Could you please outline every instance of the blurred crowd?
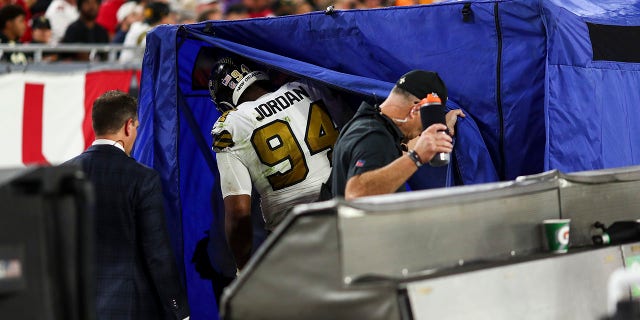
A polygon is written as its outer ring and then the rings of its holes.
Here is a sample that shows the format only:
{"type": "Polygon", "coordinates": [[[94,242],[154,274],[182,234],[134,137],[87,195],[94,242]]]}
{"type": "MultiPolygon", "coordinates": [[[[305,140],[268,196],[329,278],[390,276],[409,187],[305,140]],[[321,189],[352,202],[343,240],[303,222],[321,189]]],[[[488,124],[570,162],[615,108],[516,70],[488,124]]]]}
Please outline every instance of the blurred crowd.
{"type": "MultiPolygon", "coordinates": [[[[235,20],[262,17],[301,14],[325,9],[332,5],[336,10],[353,9],[364,9],[400,5],[429,4],[438,0],[137,0],[133,1],[121,0],[0,0],[0,44],[13,44],[28,43],[53,45],[62,44],[122,44],[132,46],[144,46],[146,32],[158,24],[185,24],[211,20],[235,20]]],[[[89,60],[88,52],[75,54],[44,54],[43,61],[67,60],[89,60]]],[[[1,55],[0,60],[16,63],[23,63],[29,59],[29,54],[17,53],[1,55]]],[[[140,51],[124,50],[119,57],[120,62],[130,62],[140,58],[140,51]]]]}

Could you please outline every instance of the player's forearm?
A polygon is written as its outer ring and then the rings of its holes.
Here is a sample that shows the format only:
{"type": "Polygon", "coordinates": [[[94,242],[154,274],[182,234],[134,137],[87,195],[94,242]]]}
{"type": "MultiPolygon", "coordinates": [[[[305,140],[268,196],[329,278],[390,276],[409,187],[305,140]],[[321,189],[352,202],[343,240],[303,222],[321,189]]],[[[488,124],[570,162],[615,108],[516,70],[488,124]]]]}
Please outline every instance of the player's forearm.
{"type": "Polygon", "coordinates": [[[407,156],[403,155],[389,164],[381,168],[363,173],[349,179],[346,185],[345,192],[345,199],[350,200],[364,196],[386,194],[395,192],[417,171],[417,167],[413,161],[407,156]]]}
{"type": "Polygon", "coordinates": [[[248,194],[230,195],[224,198],[225,210],[225,232],[228,244],[234,256],[238,268],[242,268],[246,264],[250,257],[252,242],[251,206],[251,196],[248,194]]]}
{"type": "Polygon", "coordinates": [[[225,220],[225,227],[226,237],[235,259],[238,269],[242,269],[246,264],[250,258],[252,243],[252,231],[251,218],[250,214],[245,216],[239,217],[231,216],[227,213],[225,220]]]}

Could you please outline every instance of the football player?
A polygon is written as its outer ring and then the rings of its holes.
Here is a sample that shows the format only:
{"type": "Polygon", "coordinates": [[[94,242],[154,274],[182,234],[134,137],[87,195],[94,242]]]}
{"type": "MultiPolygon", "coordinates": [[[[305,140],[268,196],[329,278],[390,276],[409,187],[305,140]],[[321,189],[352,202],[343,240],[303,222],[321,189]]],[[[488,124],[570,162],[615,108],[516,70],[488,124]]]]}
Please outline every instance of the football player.
{"type": "Polygon", "coordinates": [[[329,91],[303,80],[288,82],[275,90],[271,90],[271,83],[267,74],[261,71],[251,71],[247,65],[226,56],[214,65],[209,83],[210,94],[217,108],[222,114],[213,126],[213,149],[216,153],[225,210],[225,229],[227,240],[234,255],[238,269],[242,269],[250,257],[252,240],[250,216],[251,210],[251,193],[253,188],[261,195],[261,207],[267,230],[273,230],[285,217],[289,209],[297,204],[313,202],[318,199],[321,185],[326,181],[331,171],[331,152],[338,135],[337,127],[326,106],[341,108],[339,99],[329,91]]]}

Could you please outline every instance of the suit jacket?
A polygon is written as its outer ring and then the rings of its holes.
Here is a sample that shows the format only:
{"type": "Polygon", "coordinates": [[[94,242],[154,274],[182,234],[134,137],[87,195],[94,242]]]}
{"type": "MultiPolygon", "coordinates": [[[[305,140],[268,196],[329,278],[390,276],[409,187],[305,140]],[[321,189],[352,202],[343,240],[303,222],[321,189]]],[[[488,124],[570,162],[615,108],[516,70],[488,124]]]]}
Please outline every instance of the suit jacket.
{"type": "Polygon", "coordinates": [[[94,185],[96,200],[95,217],[96,265],[97,279],[96,283],[97,293],[96,306],[98,319],[182,319],[190,314],[187,301],[182,287],[169,240],[165,217],[160,179],[157,172],[137,162],[115,146],[103,145],[94,145],[80,155],[66,163],[80,166],[94,185]]]}

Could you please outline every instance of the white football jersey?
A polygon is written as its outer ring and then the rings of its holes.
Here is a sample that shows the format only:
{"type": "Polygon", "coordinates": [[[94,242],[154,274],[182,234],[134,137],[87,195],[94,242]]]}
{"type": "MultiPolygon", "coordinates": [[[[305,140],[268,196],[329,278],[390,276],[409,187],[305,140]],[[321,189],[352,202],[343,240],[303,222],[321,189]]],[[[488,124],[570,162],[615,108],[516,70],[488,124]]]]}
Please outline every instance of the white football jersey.
{"type": "Polygon", "coordinates": [[[320,89],[298,81],[285,84],[276,91],[264,95],[255,101],[242,103],[237,109],[223,114],[215,123],[212,130],[214,151],[218,154],[218,167],[221,173],[221,185],[223,197],[238,194],[251,194],[251,186],[237,188],[247,183],[248,177],[241,171],[248,172],[251,182],[261,196],[261,207],[267,228],[271,229],[280,222],[287,210],[296,204],[313,202],[318,198],[321,185],[327,180],[331,170],[330,165],[331,151],[339,133],[324,103],[335,103],[333,96],[320,89]],[[236,168],[236,163],[245,168],[236,168]]]}

